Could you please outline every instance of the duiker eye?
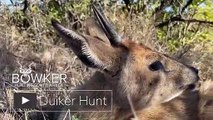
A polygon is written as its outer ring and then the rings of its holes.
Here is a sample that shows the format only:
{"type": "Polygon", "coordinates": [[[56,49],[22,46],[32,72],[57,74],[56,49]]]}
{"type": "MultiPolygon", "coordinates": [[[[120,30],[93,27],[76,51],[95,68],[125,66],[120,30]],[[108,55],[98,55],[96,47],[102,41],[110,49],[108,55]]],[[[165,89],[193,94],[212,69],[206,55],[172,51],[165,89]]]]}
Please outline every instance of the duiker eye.
{"type": "Polygon", "coordinates": [[[157,71],[163,69],[163,65],[160,61],[157,61],[153,62],[153,63],[149,65],[149,69],[152,71],[157,71]]]}

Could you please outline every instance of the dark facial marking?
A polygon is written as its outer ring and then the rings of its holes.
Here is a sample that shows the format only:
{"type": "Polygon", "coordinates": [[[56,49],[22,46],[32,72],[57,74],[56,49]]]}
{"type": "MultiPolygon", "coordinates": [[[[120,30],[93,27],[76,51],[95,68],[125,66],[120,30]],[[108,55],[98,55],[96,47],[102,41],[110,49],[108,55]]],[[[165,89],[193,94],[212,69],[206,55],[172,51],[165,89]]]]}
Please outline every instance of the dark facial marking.
{"type": "Polygon", "coordinates": [[[164,68],[163,64],[159,61],[157,61],[153,62],[153,63],[149,65],[149,69],[152,71],[156,71],[160,70],[164,68]]]}

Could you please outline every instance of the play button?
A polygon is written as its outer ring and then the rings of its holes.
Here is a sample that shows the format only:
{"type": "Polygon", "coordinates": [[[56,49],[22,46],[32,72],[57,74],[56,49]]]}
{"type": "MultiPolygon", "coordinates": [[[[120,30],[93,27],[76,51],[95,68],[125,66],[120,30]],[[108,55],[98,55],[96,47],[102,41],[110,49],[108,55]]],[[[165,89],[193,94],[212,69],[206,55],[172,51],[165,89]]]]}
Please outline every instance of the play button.
{"type": "Polygon", "coordinates": [[[14,108],[27,108],[31,109],[36,108],[37,101],[36,97],[36,93],[14,93],[14,108]]]}
{"type": "Polygon", "coordinates": [[[24,104],[30,101],[30,100],[24,97],[22,97],[22,104],[24,104]]]}

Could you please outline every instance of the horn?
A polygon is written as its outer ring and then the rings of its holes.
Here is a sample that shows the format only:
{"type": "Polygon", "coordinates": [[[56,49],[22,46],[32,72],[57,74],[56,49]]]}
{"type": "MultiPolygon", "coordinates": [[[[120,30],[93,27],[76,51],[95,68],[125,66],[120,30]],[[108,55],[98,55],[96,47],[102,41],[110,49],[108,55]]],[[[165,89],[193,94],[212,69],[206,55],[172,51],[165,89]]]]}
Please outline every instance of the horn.
{"type": "Polygon", "coordinates": [[[116,46],[118,46],[121,42],[121,38],[110,23],[109,23],[104,14],[102,14],[93,4],[92,7],[94,14],[103,30],[104,30],[104,32],[109,40],[111,44],[111,45],[116,46]]]}

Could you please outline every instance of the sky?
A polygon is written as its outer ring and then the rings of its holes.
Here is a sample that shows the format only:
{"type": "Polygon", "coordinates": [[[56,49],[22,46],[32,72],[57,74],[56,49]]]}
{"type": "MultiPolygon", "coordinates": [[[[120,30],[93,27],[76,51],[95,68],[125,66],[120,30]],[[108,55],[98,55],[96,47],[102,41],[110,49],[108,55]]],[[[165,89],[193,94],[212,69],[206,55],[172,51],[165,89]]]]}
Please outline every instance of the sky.
{"type": "Polygon", "coordinates": [[[2,3],[7,4],[11,4],[10,0],[0,0],[2,3]]]}

